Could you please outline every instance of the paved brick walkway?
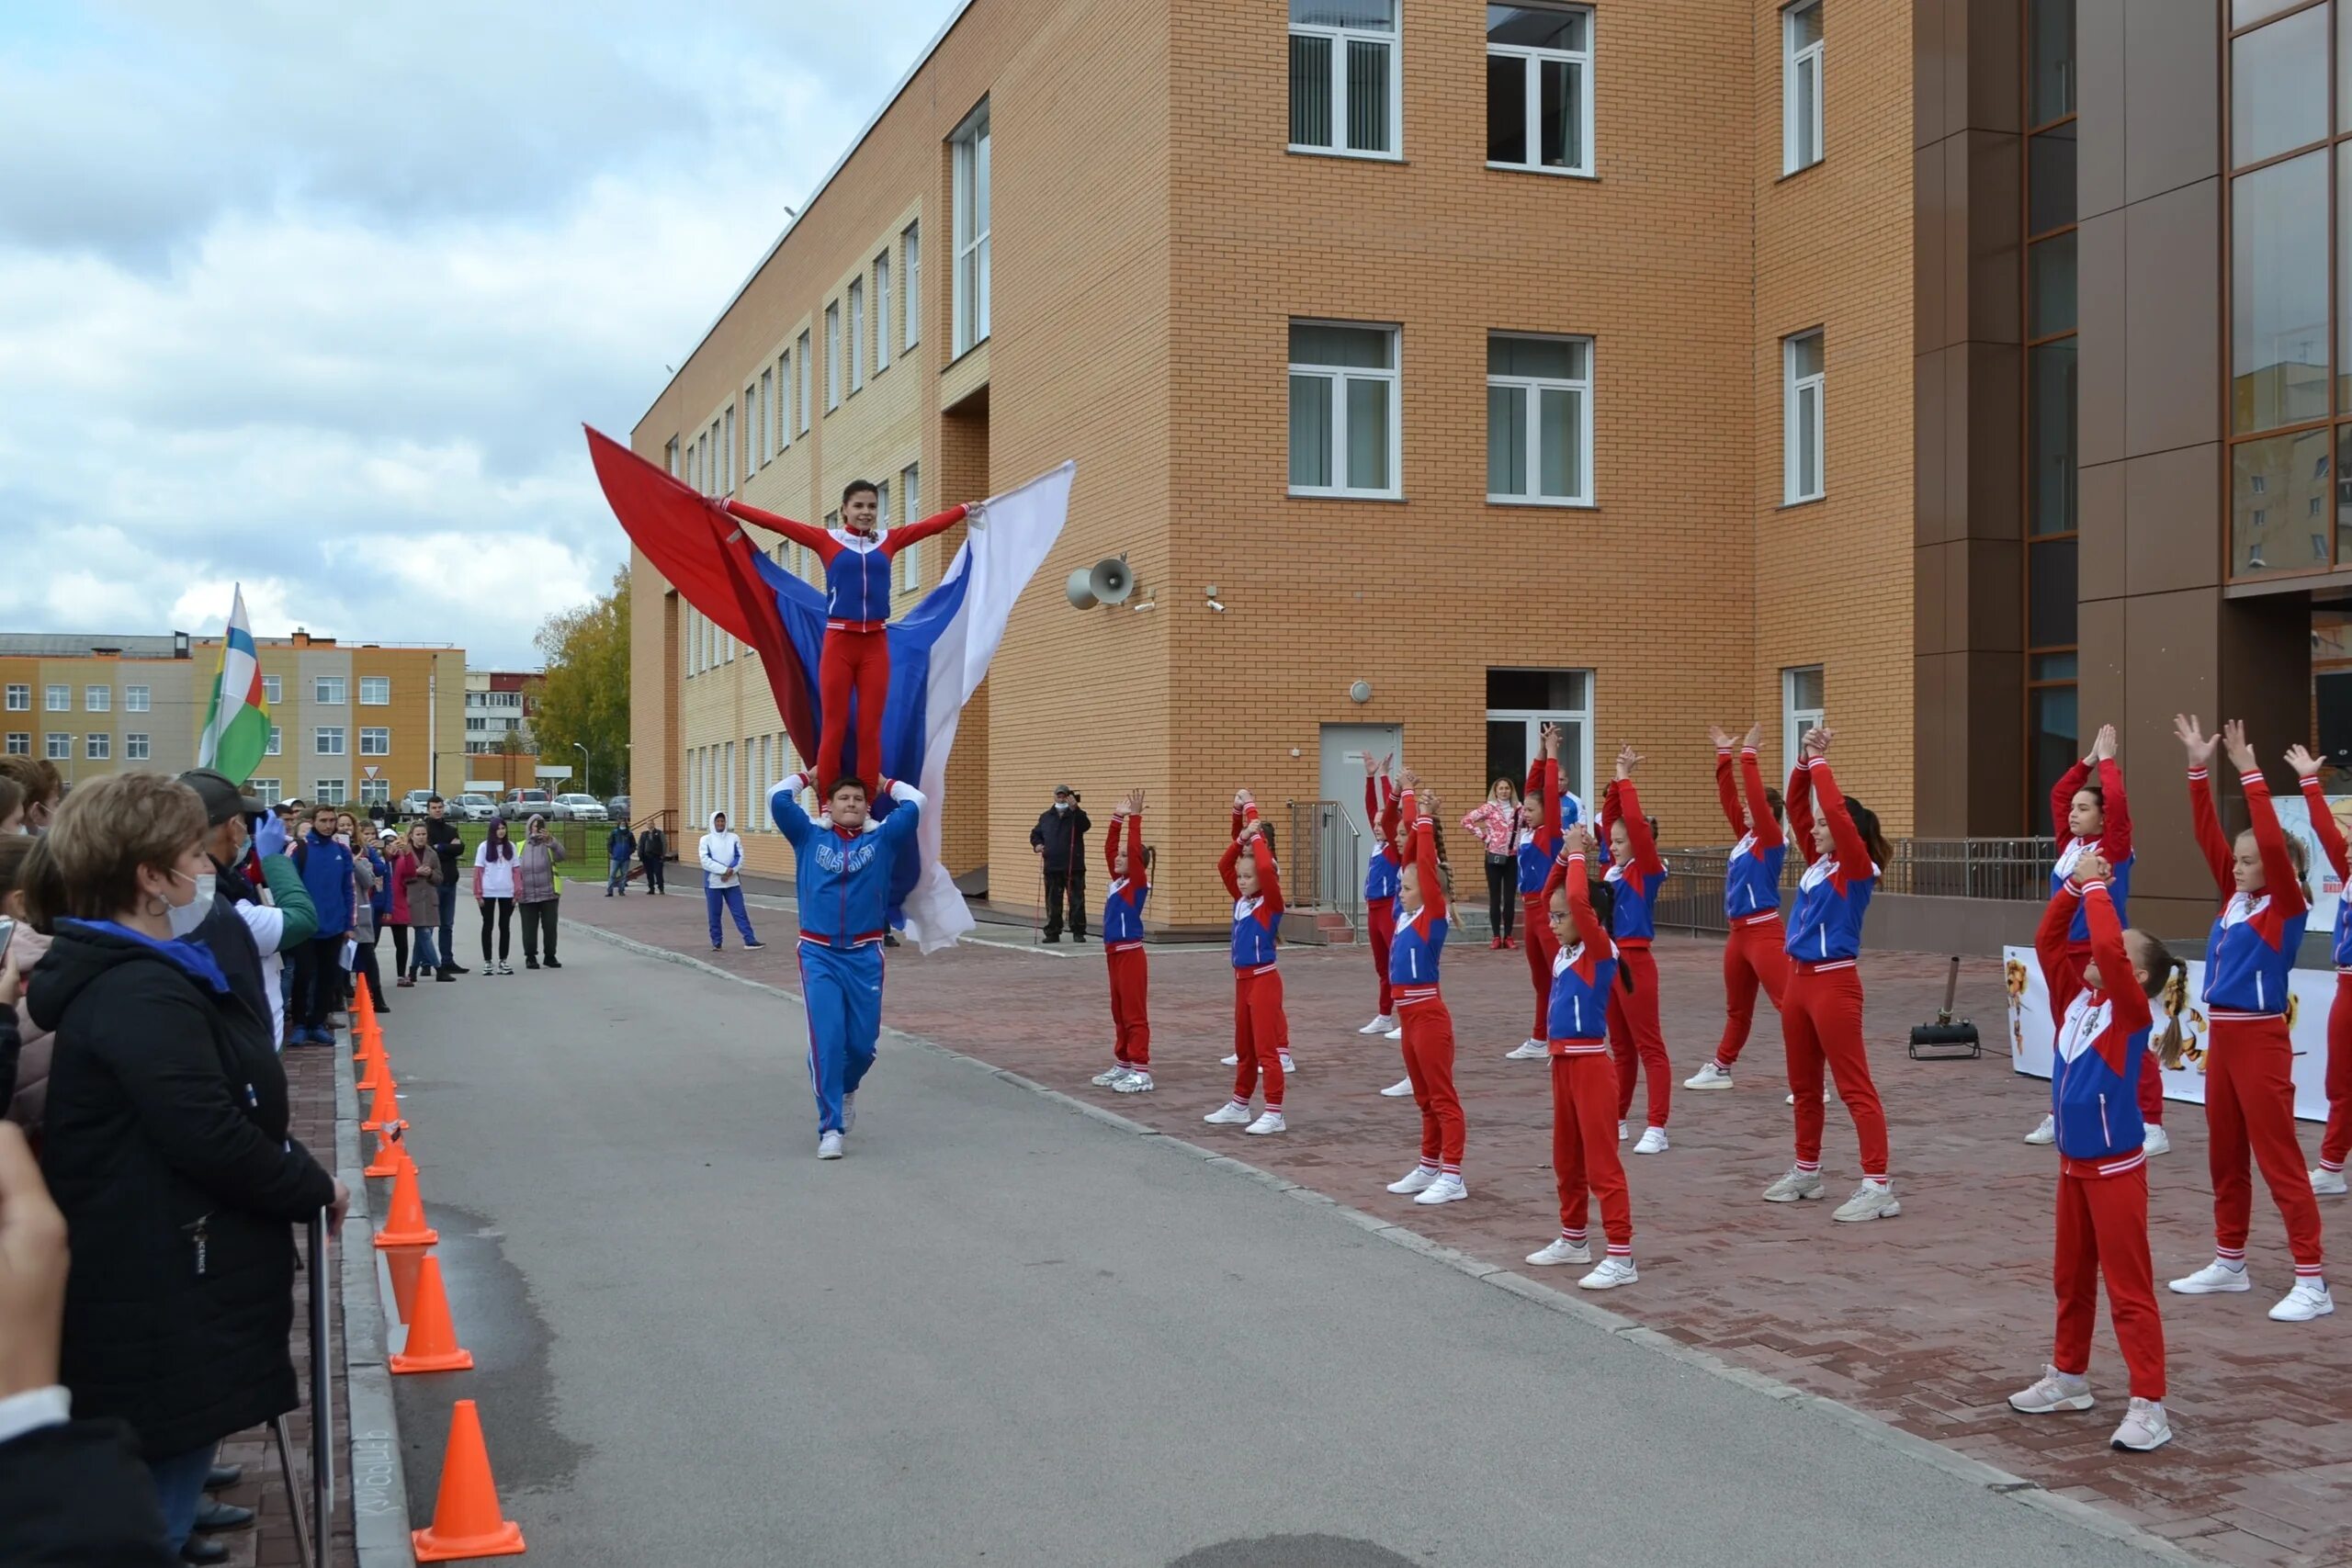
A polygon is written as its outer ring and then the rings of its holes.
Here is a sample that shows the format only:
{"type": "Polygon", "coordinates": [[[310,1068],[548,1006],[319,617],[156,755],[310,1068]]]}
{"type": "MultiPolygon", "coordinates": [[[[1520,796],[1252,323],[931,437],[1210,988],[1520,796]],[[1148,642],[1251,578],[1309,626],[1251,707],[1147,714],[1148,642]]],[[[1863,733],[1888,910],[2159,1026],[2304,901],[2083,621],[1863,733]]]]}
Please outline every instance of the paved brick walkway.
{"type": "MultiPolygon", "coordinates": [[[[1873,1071],[1888,1112],[1901,1217],[1859,1227],[1831,1224],[1828,1204],[1764,1205],[1757,1194],[1790,1163],[1791,1126],[1776,1022],[1767,1004],[1733,1092],[1686,1093],[1678,1083],[1708,1057],[1721,1028],[1720,948],[1672,939],[1658,944],[1665,1021],[1677,1078],[1669,1154],[1629,1158],[1642,1280],[1605,1303],[1675,1337],[1863,1410],[2232,1563],[2352,1564],[2352,1313],[2304,1325],[2272,1325],[2264,1313],[2292,1281],[2277,1213],[2258,1195],[2249,1256],[2257,1288],[2245,1297],[2162,1298],[2170,1352],[2174,1444],[2153,1456],[2114,1454],[2105,1443],[2125,1404],[2122,1366],[2102,1313],[2091,1371],[2101,1403],[2088,1415],[2024,1418],[2002,1401],[2040,1372],[2052,1331],[2048,1262],[2054,1156],[2020,1140],[2047,1105],[2046,1088],[2011,1073],[1999,964],[1981,960],[1963,966],[1960,1009],[1984,1029],[1989,1052],[1981,1061],[1911,1063],[1903,1050],[1909,1024],[1933,1017],[1945,962],[1924,954],[1872,954],[1864,963],[1873,1071]]],[[[1231,981],[1220,950],[1153,953],[1154,1094],[1118,1097],[1086,1084],[1110,1057],[1106,990],[1098,947],[1033,949],[1026,930],[982,928],[977,944],[928,957],[892,953],[885,1021],[1192,1140],[1232,1144],[1234,1155],[1490,1261],[1512,1265],[1555,1233],[1545,1066],[1500,1059],[1525,1034],[1532,1002],[1522,954],[1476,948],[1448,955],[1446,987],[1463,1049],[1456,1074],[1469,1122],[1469,1201],[1426,1211],[1381,1190],[1415,1160],[1419,1120],[1410,1103],[1376,1094],[1402,1074],[1395,1044],[1353,1033],[1373,1009],[1369,962],[1363,949],[1286,948],[1282,955],[1297,1073],[1287,1097],[1291,1133],[1261,1140],[1199,1122],[1227,1094],[1231,981]]],[[[797,987],[788,912],[754,910],[770,948],[710,953],[696,888],[679,897],[568,898],[566,913],[786,987],[797,987]]],[[[2153,1235],[2160,1280],[2211,1258],[2211,1201],[2201,1111],[2177,1104],[2168,1117],[2175,1151],[2152,1162],[2153,1235]]],[[[1859,1176],[1850,1125],[1833,1104],[1824,1155],[1834,1201],[1859,1176]]],[[[808,1110],[797,1080],[774,1086],[789,1115],[808,1110]]],[[[887,1062],[871,1113],[888,1115],[887,1062]]],[[[2352,1208],[2328,1203],[2329,1222],[2352,1224],[2352,1208]]],[[[1574,1270],[1526,1270],[1572,1287],[1574,1270]]]]}

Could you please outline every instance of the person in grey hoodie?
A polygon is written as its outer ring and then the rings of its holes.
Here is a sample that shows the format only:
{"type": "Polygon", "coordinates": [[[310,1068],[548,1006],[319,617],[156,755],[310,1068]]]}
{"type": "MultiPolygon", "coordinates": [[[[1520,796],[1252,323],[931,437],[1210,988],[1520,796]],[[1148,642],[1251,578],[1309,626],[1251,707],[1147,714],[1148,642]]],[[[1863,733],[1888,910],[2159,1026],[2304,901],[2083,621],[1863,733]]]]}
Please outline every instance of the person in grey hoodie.
{"type": "Polygon", "coordinates": [[[564,859],[563,846],[548,832],[544,818],[534,814],[528,820],[526,838],[516,856],[516,897],[520,911],[526,970],[541,967],[538,952],[543,933],[547,968],[561,969],[557,954],[557,936],[560,898],[555,866],[564,859]]]}
{"type": "Polygon", "coordinates": [[[704,873],[709,932],[714,952],[722,948],[722,910],[730,913],[747,951],[763,947],[747,917],[741,881],[743,855],[741,839],[729,829],[725,811],[711,813],[708,830],[699,842],[699,862],[704,873]]]}

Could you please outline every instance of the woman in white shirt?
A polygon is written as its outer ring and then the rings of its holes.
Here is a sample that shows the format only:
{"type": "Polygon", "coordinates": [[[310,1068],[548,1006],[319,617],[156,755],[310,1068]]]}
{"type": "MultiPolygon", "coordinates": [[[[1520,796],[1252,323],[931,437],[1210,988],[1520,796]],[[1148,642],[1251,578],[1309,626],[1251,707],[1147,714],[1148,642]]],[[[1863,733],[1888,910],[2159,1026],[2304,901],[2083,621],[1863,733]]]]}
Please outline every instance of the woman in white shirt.
{"type": "Polygon", "coordinates": [[[491,821],[488,835],[477,851],[473,874],[473,893],[481,915],[481,952],[486,975],[513,975],[512,967],[506,963],[514,903],[516,871],[515,853],[506,821],[501,818],[491,821]],[[496,930],[496,953],[492,952],[493,922],[496,930]]]}

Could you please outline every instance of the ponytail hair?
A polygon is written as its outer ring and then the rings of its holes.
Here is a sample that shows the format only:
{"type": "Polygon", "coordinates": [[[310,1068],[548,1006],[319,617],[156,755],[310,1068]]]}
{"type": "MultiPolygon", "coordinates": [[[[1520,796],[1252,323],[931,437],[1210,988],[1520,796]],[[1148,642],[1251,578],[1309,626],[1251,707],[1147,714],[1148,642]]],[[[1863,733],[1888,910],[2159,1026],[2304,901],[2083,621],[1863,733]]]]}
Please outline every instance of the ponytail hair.
{"type": "Polygon", "coordinates": [[[2188,974],[2186,961],[2167,956],[2157,990],[2165,1022],[2158,1045],[2159,1060],[2164,1067],[2176,1070],[2181,1066],[2185,1046],[2181,1019],[2188,1007],[2188,974]]]}
{"type": "MultiPolygon", "coordinates": [[[[1603,878],[1589,878],[1588,883],[1588,898],[1596,917],[1605,931],[1611,927],[1613,917],[1614,886],[1603,878]]],[[[1619,983],[1629,994],[1636,988],[1635,979],[1629,965],[1620,961],[1616,968],[1619,983]]]]}
{"type": "Polygon", "coordinates": [[[1785,821],[1784,801],[1781,791],[1776,787],[1768,786],[1764,792],[1767,803],[1776,821],[1785,821]]]}
{"type": "Polygon", "coordinates": [[[2298,834],[2285,833],[2284,837],[2288,853],[2294,869],[2299,888],[2307,905],[2312,901],[2310,880],[2310,851],[2306,840],[2298,834]]]}
{"type": "Polygon", "coordinates": [[[1845,797],[1844,803],[1853,827],[1863,840],[1874,862],[1882,867],[1888,865],[1894,856],[1892,846],[1883,835],[1879,816],[1858,798],[1849,795],[1845,797]]]}

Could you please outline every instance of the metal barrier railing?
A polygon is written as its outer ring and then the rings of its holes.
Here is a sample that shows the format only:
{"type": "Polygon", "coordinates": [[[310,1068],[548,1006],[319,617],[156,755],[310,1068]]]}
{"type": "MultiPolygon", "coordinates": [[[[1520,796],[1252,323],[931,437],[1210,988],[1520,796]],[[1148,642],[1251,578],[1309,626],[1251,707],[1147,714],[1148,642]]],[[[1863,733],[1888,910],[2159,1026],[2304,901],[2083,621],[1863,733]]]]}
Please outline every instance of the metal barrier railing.
{"type": "MultiPolygon", "coordinates": [[[[2056,851],[2052,840],[2022,838],[1975,838],[1972,839],[1906,839],[1895,840],[1891,863],[1883,867],[1879,889],[1887,893],[2013,901],[2039,901],[2046,896],[2056,851]]],[[[1727,934],[1723,908],[1724,884],[1730,846],[1708,846],[1663,852],[1671,874],[1657,901],[1654,918],[1658,928],[1699,934],[1727,934]]],[[[1792,845],[1782,868],[1783,906],[1792,901],[1805,863],[1792,845]]]]}
{"type": "Polygon", "coordinates": [[[1283,870],[1285,902],[1287,908],[1334,912],[1347,917],[1352,924],[1361,924],[1363,852],[1361,834],[1337,802],[1330,800],[1292,800],[1285,803],[1285,830],[1275,844],[1283,870]]]}

